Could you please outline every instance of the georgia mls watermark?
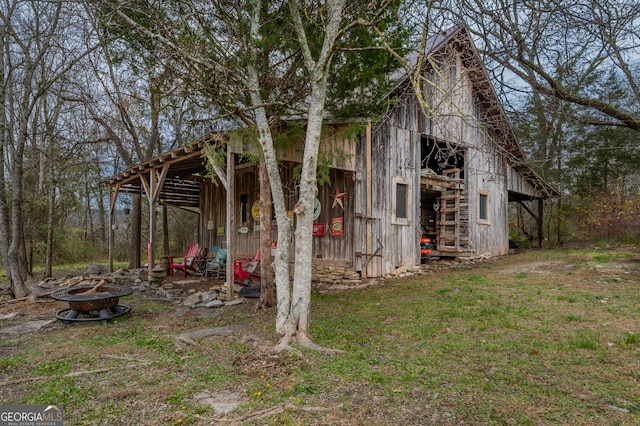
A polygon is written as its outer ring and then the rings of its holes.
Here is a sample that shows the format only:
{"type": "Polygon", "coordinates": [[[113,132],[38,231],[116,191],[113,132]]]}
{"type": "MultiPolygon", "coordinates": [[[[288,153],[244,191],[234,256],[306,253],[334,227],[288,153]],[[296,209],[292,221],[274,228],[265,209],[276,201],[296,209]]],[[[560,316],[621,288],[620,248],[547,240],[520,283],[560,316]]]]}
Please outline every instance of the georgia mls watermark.
{"type": "Polygon", "coordinates": [[[0,405],[0,426],[63,426],[63,411],[62,406],[48,405],[0,405]]]}

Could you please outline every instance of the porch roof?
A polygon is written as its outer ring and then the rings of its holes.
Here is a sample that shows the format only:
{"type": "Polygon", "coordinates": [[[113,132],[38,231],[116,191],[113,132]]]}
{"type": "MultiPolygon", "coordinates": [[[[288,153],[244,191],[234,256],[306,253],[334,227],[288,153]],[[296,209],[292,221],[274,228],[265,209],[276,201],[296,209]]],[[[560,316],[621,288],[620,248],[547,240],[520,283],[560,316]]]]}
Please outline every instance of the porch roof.
{"type": "Polygon", "coordinates": [[[118,192],[131,193],[144,193],[143,180],[148,185],[153,171],[163,171],[164,177],[159,194],[158,203],[183,207],[194,208],[199,207],[200,183],[206,179],[206,173],[205,160],[202,156],[203,148],[210,145],[226,143],[226,138],[223,133],[216,132],[207,134],[195,141],[128,168],[120,173],[102,182],[104,186],[116,187],[118,192]]]}

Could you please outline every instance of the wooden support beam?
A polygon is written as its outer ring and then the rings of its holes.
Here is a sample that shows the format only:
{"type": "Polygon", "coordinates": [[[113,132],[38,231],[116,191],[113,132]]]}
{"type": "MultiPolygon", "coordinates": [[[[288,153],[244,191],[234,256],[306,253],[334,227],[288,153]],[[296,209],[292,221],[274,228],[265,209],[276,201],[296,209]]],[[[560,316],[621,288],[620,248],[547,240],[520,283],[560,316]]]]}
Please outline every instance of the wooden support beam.
{"type": "Polygon", "coordinates": [[[538,199],[538,214],[537,218],[538,238],[538,248],[542,248],[543,246],[543,206],[544,200],[542,199],[538,199]]]}
{"type": "Polygon", "coordinates": [[[527,206],[520,200],[516,201],[536,220],[536,222],[539,220],[538,215],[537,215],[527,206]]]}
{"type": "Polygon", "coordinates": [[[214,171],[227,191],[229,190],[229,187],[227,175],[223,169],[214,163],[212,166],[214,170],[214,171]]]}
{"type": "MultiPolygon", "coordinates": [[[[373,211],[372,204],[372,130],[371,123],[368,123],[366,127],[365,140],[365,165],[366,181],[365,185],[366,197],[366,216],[371,217],[373,211]]],[[[366,253],[371,253],[373,249],[373,224],[368,219],[365,223],[365,249],[366,253]]],[[[372,255],[364,264],[361,268],[361,273],[363,278],[367,278],[369,274],[368,275],[367,267],[373,258],[372,255]]],[[[383,248],[381,243],[380,246],[376,251],[376,253],[383,248]]]]}
{"type": "Polygon", "coordinates": [[[520,200],[516,201],[536,220],[537,234],[537,240],[538,248],[542,248],[543,244],[543,225],[544,199],[538,199],[538,213],[536,214],[529,208],[520,200]]]}
{"type": "Polygon", "coordinates": [[[109,205],[108,230],[108,239],[109,272],[113,272],[114,268],[114,240],[115,236],[114,232],[115,218],[115,208],[120,188],[120,184],[118,183],[113,186],[111,184],[109,187],[109,199],[110,207],[109,205]]]}
{"type": "Polygon", "coordinates": [[[226,297],[228,301],[234,299],[233,284],[234,248],[232,238],[235,233],[231,230],[235,227],[234,210],[235,174],[235,155],[232,151],[230,146],[227,144],[227,151],[226,155],[227,159],[227,181],[228,183],[226,196],[227,200],[226,213],[226,235],[227,263],[226,272],[227,292],[226,297]]]}

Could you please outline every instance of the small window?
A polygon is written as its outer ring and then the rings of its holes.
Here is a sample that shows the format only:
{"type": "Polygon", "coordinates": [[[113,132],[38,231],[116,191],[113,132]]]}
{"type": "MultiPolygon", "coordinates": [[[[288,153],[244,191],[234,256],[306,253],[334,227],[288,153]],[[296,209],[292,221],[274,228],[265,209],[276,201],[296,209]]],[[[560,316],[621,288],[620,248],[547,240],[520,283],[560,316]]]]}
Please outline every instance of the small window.
{"type": "Polygon", "coordinates": [[[407,219],[407,184],[397,183],[396,190],[396,217],[398,218],[407,219]]]}
{"type": "Polygon", "coordinates": [[[393,179],[392,194],[392,223],[399,225],[409,225],[412,215],[411,211],[412,207],[411,198],[411,186],[409,180],[400,177],[396,177],[393,179]]]}
{"type": "Polygon", "coordinates": [[[479,195],[479,205],[478,216],[479,222],[484,223],[488,223],[489,221],[488,197],[488,194],[481,192],[479,195]]]}

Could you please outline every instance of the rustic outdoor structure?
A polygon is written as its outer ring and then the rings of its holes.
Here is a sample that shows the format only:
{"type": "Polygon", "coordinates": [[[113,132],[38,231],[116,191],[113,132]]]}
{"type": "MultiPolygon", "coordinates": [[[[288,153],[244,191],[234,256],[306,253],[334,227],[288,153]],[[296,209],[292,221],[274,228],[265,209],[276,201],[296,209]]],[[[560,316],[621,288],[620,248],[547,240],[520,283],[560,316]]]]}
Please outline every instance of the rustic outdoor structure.
{"type": "Polygon", "coordinates": [[[385,255],[363,262],[363,276],[379,276],[400,265],[408,266],[418,261],[415,249],[421,226],[436,243],[433,255],[454,256],[503,255],[509,250],[508,202],[537,201],[537,215],[524,203],[524,208],[536,218],[538,225],[538,244],[542,246],[542,224],[543,200],[555,195],[556,191],[535,173],[526,163],[524,155],[465,26],[461,25],[441,33],[428,41],[420,84],[424,102],[419,101],[407,77],[400,80],[395,93],[399,100],[380,125],[373,129],[371,143],[366,139],[363,155],[358,155],[358,170],[372,170],[370,175],[363,175],[361,189],[356,188],[362,207],[361,226],[365,228],[366,245],[362,251],[364,257],[376,255],[383,251],[385,255]]]}
{"type": "MultiPolygon", "coordinates": [[[[314,277],[347,280],[383,276],[401,267],[410,267],[420,263],[419,242],[422,228],[436,242],[432,255],[456,257],[502,255],[508,253],[508,202],[520,202],[538,221],[538,242],[542,242],[542,200],[555,195],[555,191],[529,167],[466,28],[458,26],[429,40],[421,82],[423,102],[417,97],[407,76],[401,74],[392,97],[398,100],[377,124],[363,124],[359,136],[351,136],[354,122],[331,122],[320,152],[321,162],[330,166],[330,183],[319,187],[314,214],[314,277]],[[537,214],[524,201],[537,201],[537,214]]],[[[215,245],[228,249],[228,265],[238,258],[253,258],[259,247],[259,210],[257,206],[259,192],[257,164],[240,155],[247,147],[229,141],[223,133],[211,133],[192,143],[131,168],[108,180],[111,197],[111,218],[119,192],[145,192],[152,207],[162,204],[190,209],[200,214],[198,241],[203,248],[215,245]],[[206,180],[202,150],[209,143],[226,149],[226,170],[216,170],[221,186],[206,180]]],[[[281,154],[281,174],[286,186],[288,210],[292,210],[296,199],[295,170],[301,159],[301,145],[294,145],[281,154]]],[[[155,215],[151,213],[150,252],[153,260],[155,215]]],[[[273,221],[271,241],[276,241],[277,227],[273,221]]],[[[232,281],[233,268],[227,268],[227,281],[232,281]]]]}

